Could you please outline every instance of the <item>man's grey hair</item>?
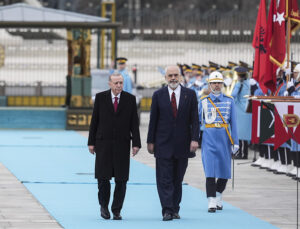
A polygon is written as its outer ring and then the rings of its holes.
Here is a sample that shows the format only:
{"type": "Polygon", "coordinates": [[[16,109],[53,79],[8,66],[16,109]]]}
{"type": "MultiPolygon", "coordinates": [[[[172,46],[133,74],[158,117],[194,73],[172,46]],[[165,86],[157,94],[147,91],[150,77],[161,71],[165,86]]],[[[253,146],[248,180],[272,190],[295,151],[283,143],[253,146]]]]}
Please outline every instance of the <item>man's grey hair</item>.
{"type": "Polygon", "coordinates": [[[166,66],[165,71],[165,76],[167,73],[168,69],[172,67],[173,68],[177,68],[179,73],[179,75],[181,75],[181,71],[179,67],[180,66],[174,65],[168,65],[170,66],[166,66]]]}
{"type": "Polygon", "coordinates": [[[109,76],[109,80],[111,83],[111,77],[114,76],[121,76],[123,78],[122,74],[120,72],[116,71],[115,71],[109,76]]]}

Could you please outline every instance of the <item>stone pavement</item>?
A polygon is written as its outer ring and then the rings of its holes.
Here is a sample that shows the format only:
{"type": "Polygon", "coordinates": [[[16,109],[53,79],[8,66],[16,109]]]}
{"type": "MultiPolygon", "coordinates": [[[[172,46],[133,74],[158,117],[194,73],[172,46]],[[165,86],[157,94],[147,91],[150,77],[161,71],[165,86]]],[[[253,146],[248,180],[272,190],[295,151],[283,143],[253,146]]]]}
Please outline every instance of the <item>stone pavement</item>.
{"type": "Polygon", "coordinates": [[[55,229],[62,228],[56,221],[34,197],[17,178],[13,175],[0,163],[0,229],[6,229],[4,228],[14,229],[18,228],[39,229],[55,229]]]}
{"type": "MultiPolygon", "coordinates": [[[[254,156],[254,152],[250,150],[248,160],[235,160],[235,173],[234,190],[232,190],[232,180],[229,180],[227,187],[223,195],[223,200],[249,213],[282,229],[292,229],[296,228],[296,211],[297,207],[296,203],[297,191],[297,182],[286,175],[277,175],[250,165],[254,156]]],[[[201,159],[201,150],[198,150],[195,158],[189,160],[189,164],[184,181],[192,186],[200,189],[205,192],[205,177],[201,159]]],[[[142,145],[142,148],[138,154],[133,159],[152,167],[155,168],[155,162],[154,157],[147,152],[147,147],[146,142],[149,118],[149,113],[142,113],[140,129],[142,145]]],[[[88,132],[80,132],[84,136],[88,136],[88,132]]],[[[186,197],[183,192],[183,202],[186,197]]]]}
{"type": "MultiPolygon", "coordinates": [[[[296,228],[296,188],[297,182],[284,175],[277,175],[258,168],[251,167],[249,162],[244,160],[235,160],[235,186],[233,191],[231,181],[229,181],[223,196],[225,201],[247,212],[280,228],[287,229],[296,228]]],[[[61,227],[30,193],[20,181],[18,181],[0,162],[0,229],[5,228],[41,228],[39,229],[49,228],[53,229],[61,227]]],[[[205,191],[205,178],[202,166],[200,151],[199,149],[196,157],[190,160],[185,178],[185,182],[192,186],[205,191]]],[[[134,159],[138,161],[154,168],[155,162],[153,155],[148,154],[146,148],[146,140],[149,117],[149,113],[143,113],[140,127],[142,142],[142,149],[134,159]]],[[[88,132],[78,132],[84,136],[88,136],[88,132]]],[[[253,159],[253,152],[250,152],[249,158],[253,159]]],[[[183,194],[183,201],[188,197],[183,194]]]]}
{"type": "MultiPolygon", "coordinates": [[[[276,175],[265,170],[250,166],[250,164],[254,156],[254,152],[250,151],[249,160],[235,160],[235,175],[234,190],[232,190],[232,180],[229,180],[227,187],[223,195],[223,200],[249,213],[282,229],[287,229],[296,228],[296,194],[297,182],[286,175],[276,175]]],[[[189,160],[189,165],[184,180],[190,185],[205,191],[205,178],[201,158],[201,153],[199,149],[195,158],[189,160]]],[[[155,168],[155,161],[152,155],[148,154],[146,148],[146,142],[148,126],[149,113],[143,113],[141,125],[140,129],[142,141],[142,148],[138,155],[134,159],[155,168]]],[[[183,194],[183,199],[188,198],[183,194]]]]}

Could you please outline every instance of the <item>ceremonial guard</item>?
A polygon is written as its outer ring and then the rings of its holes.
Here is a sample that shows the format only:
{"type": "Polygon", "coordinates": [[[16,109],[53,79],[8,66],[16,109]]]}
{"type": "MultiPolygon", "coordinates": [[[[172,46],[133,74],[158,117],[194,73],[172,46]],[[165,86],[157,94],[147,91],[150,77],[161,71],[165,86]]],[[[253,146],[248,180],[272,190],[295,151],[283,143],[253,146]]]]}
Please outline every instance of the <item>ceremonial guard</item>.
{"type": "MultiPolygon", "coordinates": [[[[263,144],[259,144],[259,152],[260,156],[251,166],[258,166],[263,169],[274,172],[276,174],[288,174],[290,173],[295,169],[291,162],[292,156],[290,152],[290,148],[286,143],[274,151],[273,144],[261,143],[263,144]]],[[[276,72],[277,80],[277,88],[274,94],[276,96],[284,96],[288,95],[287,86],[290,85],[286,83],[286,75],[290,75],[290,69],[278,68],[276,72]]],[[[258,96],[262,96],[264,95],[261,89],[257,88],[254,95],[258,96]]],[[[269,90],[268,95],[272,93],[269,90]]]]}
{"type": "Polygon", "coordinates": [[[206,189],[208,201],[208,212],[216,212],[216,210],[222,210],[222,193],[225,189],[227,180],[231,178],[231,156],[237,152],[239,148],[235,108],[234,101],[232,97],[226,95],[221,92],[224,82],[223,75],[219,72],[215,71],[210,74],[208,81],[211,92],[208,96],[202,97],[199,106],[199,117],[201,125],[205,127],[203,132],[202,143],[202,160],[206,178],[206,189]]]}
{"type": "Polygon", "coordinates": [[[248,159],[248,143],[251,139],[251,120],[252,118],[250,113],[246,113],[246,109],[248,105],[248,99],[243,96],[248,95],[250,95],[250,86],[248,76],[248,69],[244,67],[238,67],[234,69],[237,73],[238,77],[238,81],[235,85],[231,95],[234,99],[237,115],[238,130],[239,142],[240,149],[238,153],[235,158],[238,159],[248,159]]]}
{"type": "Polygon", "coordinates": [[[277,88],[274,94],[276,96],[284,96],[284,92],[286,91],[286,75],[285,71],[281,68],[279,68],[276,70],[277,84],[277,88]]]}
{"type": "Polygon", "coordinates": [[[197,71],[197,74],[195,78],[196,79],[192,85],[191,84],[189,88],[195,91],[197,97],[197,101],[199,102],[201,97],[202,97],[204,87],[205,89],[207,84],[204,80],[203,82],[203,75],[202,75],[203,73],[200,67],[197,71]]]}
{"type": "Polygon", "coordinates": [[[202,81],[207,84],[207,80],[209,76],[210,72],[208,66],[204,65],[202,65],[201,68],[203,72],[203,74],[202,81]]]}
{"type": "Polygon", "coordinates": [[[292,80],[287,83],[288,93],[289,95],[293,96],[297,94],[297,92],[300,92],[300,64],[297,64],[294,69],[292,77],[292,80]]]}
{"type": "MultiPolygon", "coordinates": [[[[297,98],[299,98],[300,96],[300,64],[296,64],[295,62],[296,65],[293,70],[293,72],[291,80],[287,82],[287,91],[289,96],[293,96],[297,98]]],[[[300,156],[299,158],[300,145],[296,141],[292,139],[291,142],[290,151],[290,155],[294,163],[292,164],[294,165],[292,169],[289,171],[287,171],[287,175],[299,180],[300,175],[299,173],[297,178],[297,170],[300,166],[300,156]],[[298,158],[297,156],[298,153],[298,158]]]]}
{"type": "MultiPolygon", "coordinates": [[[[186,88],[187,86],[187,88],[191,88],[194,84],[196,80],[197,73],[199,66],[195,64],[192,64],[191,73],[188,81],[187,82],[186,88]]],[[[187,68],[188,70],[188,67],[187,68]]]]}
{"type": "MultiPolygon", "coordinates": [[[[271,171],[277,171],[281,164],[280,161],[280,156],[278,151],[274,151],[273,148],[273,146],[274,145],[261,143],[262,144],[258,144],[259,157],[258,158],[253,164],[252,162],[252,166],[257,167],[259,167],[263,169],[267,169],[271,171]]],[[[258,88],[254,91],[254,96],[268,96],[272,94],[272,92],[268,89],[267,93],[265,94],[260,87],[258,83],[257,83],[256,87],[258,88]]]]}
{"type": "MultiPolygon", "coordinates": [[[[277,152],[271,152],[271,160],[270,164],[272,164],[266,168],[272,171],[276,174],[287,174],[291,172],[294,168],[292,164],[292,154],[290,151],[290,146],[286,143],[285,143],[280,147],[278,148],[277,152]]],[[[287,87],[293,83],[291,81],[287,82],[287,75],[291,75],[291,70],[290,68],[286,68],[286,62],[283,68],[278,68],[276,72],[277,80],[277,88],[274,94],[276,96],[288,96],[288,92],[287,87]]]]}
{"type": "Polygon", "coordinates": [[[190,80],[192,76],[192,70],[190,66],[186,64],[185,63],[182,67],[184,75],[182,76],[184,76],[185,84],[186,88],[189,84],[190,80]]]}

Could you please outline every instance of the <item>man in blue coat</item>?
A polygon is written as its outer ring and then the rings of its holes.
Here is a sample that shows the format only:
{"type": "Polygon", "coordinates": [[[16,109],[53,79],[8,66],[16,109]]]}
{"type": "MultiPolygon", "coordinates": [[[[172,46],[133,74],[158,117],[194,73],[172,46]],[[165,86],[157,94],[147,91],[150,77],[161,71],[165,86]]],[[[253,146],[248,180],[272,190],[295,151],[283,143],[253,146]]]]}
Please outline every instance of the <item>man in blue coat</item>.
{"type": "Polygon", "coordinates": [[[179,212],[182,193],[182,183],[188,163],[188,158],[195,156],[194,152],[198,149],[199,127],[199,122],[197,109],[198,107],[196,95],[194,91],[190,89],[181,86],[179,82],[180,78],[180,69],[176,66],[167,66],[165,77],[168,85],[154,92],[152,99],[150,118],[147,141],[148,152],[155,155],[156,161],[156,176],[158,193],[162,207],[163,220],[166,221],[174,219],[180,219],[179,212]]]}
{"type": "Polygon", "coordinates": [[[236,70],[238,77],[238,81],[235,85],[231,95],[234,99],[237,115],[238,130],[239,142],[240,149],[235,158],[236,159],[248,159],[248,143],[251,139],[251,131],[252,115],[246,111],[248,104],[248,99],[244,95],[250,95],[250,85],[248,77],[248,69],[244,67],[240,66],[234,69],[236,70]]]}
{"type": "Polygon", "coordinates": [[[207,96],[202,97],[199,104],[199,112],[200,122],[204,128],[202,138],[202,160],[206,178],[206,189],[208,201],[208,212],[216,212],[216,210],[222,210],[222,193],[226,187],[227,180],[231,178],[231,153],[235,154],[239,148],[236,119],[235,107],[233,98],[227,96],[221,92],[224,82],[222,74],[219,72],[215,71],[210,74],[208,81],[211,93],[207,96]]]}

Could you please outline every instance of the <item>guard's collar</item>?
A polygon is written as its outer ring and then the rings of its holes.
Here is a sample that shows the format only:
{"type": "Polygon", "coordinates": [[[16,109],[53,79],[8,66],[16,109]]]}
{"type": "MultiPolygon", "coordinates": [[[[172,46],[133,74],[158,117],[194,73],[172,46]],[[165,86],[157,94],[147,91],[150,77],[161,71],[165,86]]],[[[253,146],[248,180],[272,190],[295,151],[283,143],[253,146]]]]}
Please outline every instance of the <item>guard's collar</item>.
{"type": "Polygon", "coordinates": [[[210,97],[212,100],[213,101],[218,100],[222,100],[223,98],[223,93],[221,92],[219,96],[216,96],[212,93],[210,93],[210,97]]]}

